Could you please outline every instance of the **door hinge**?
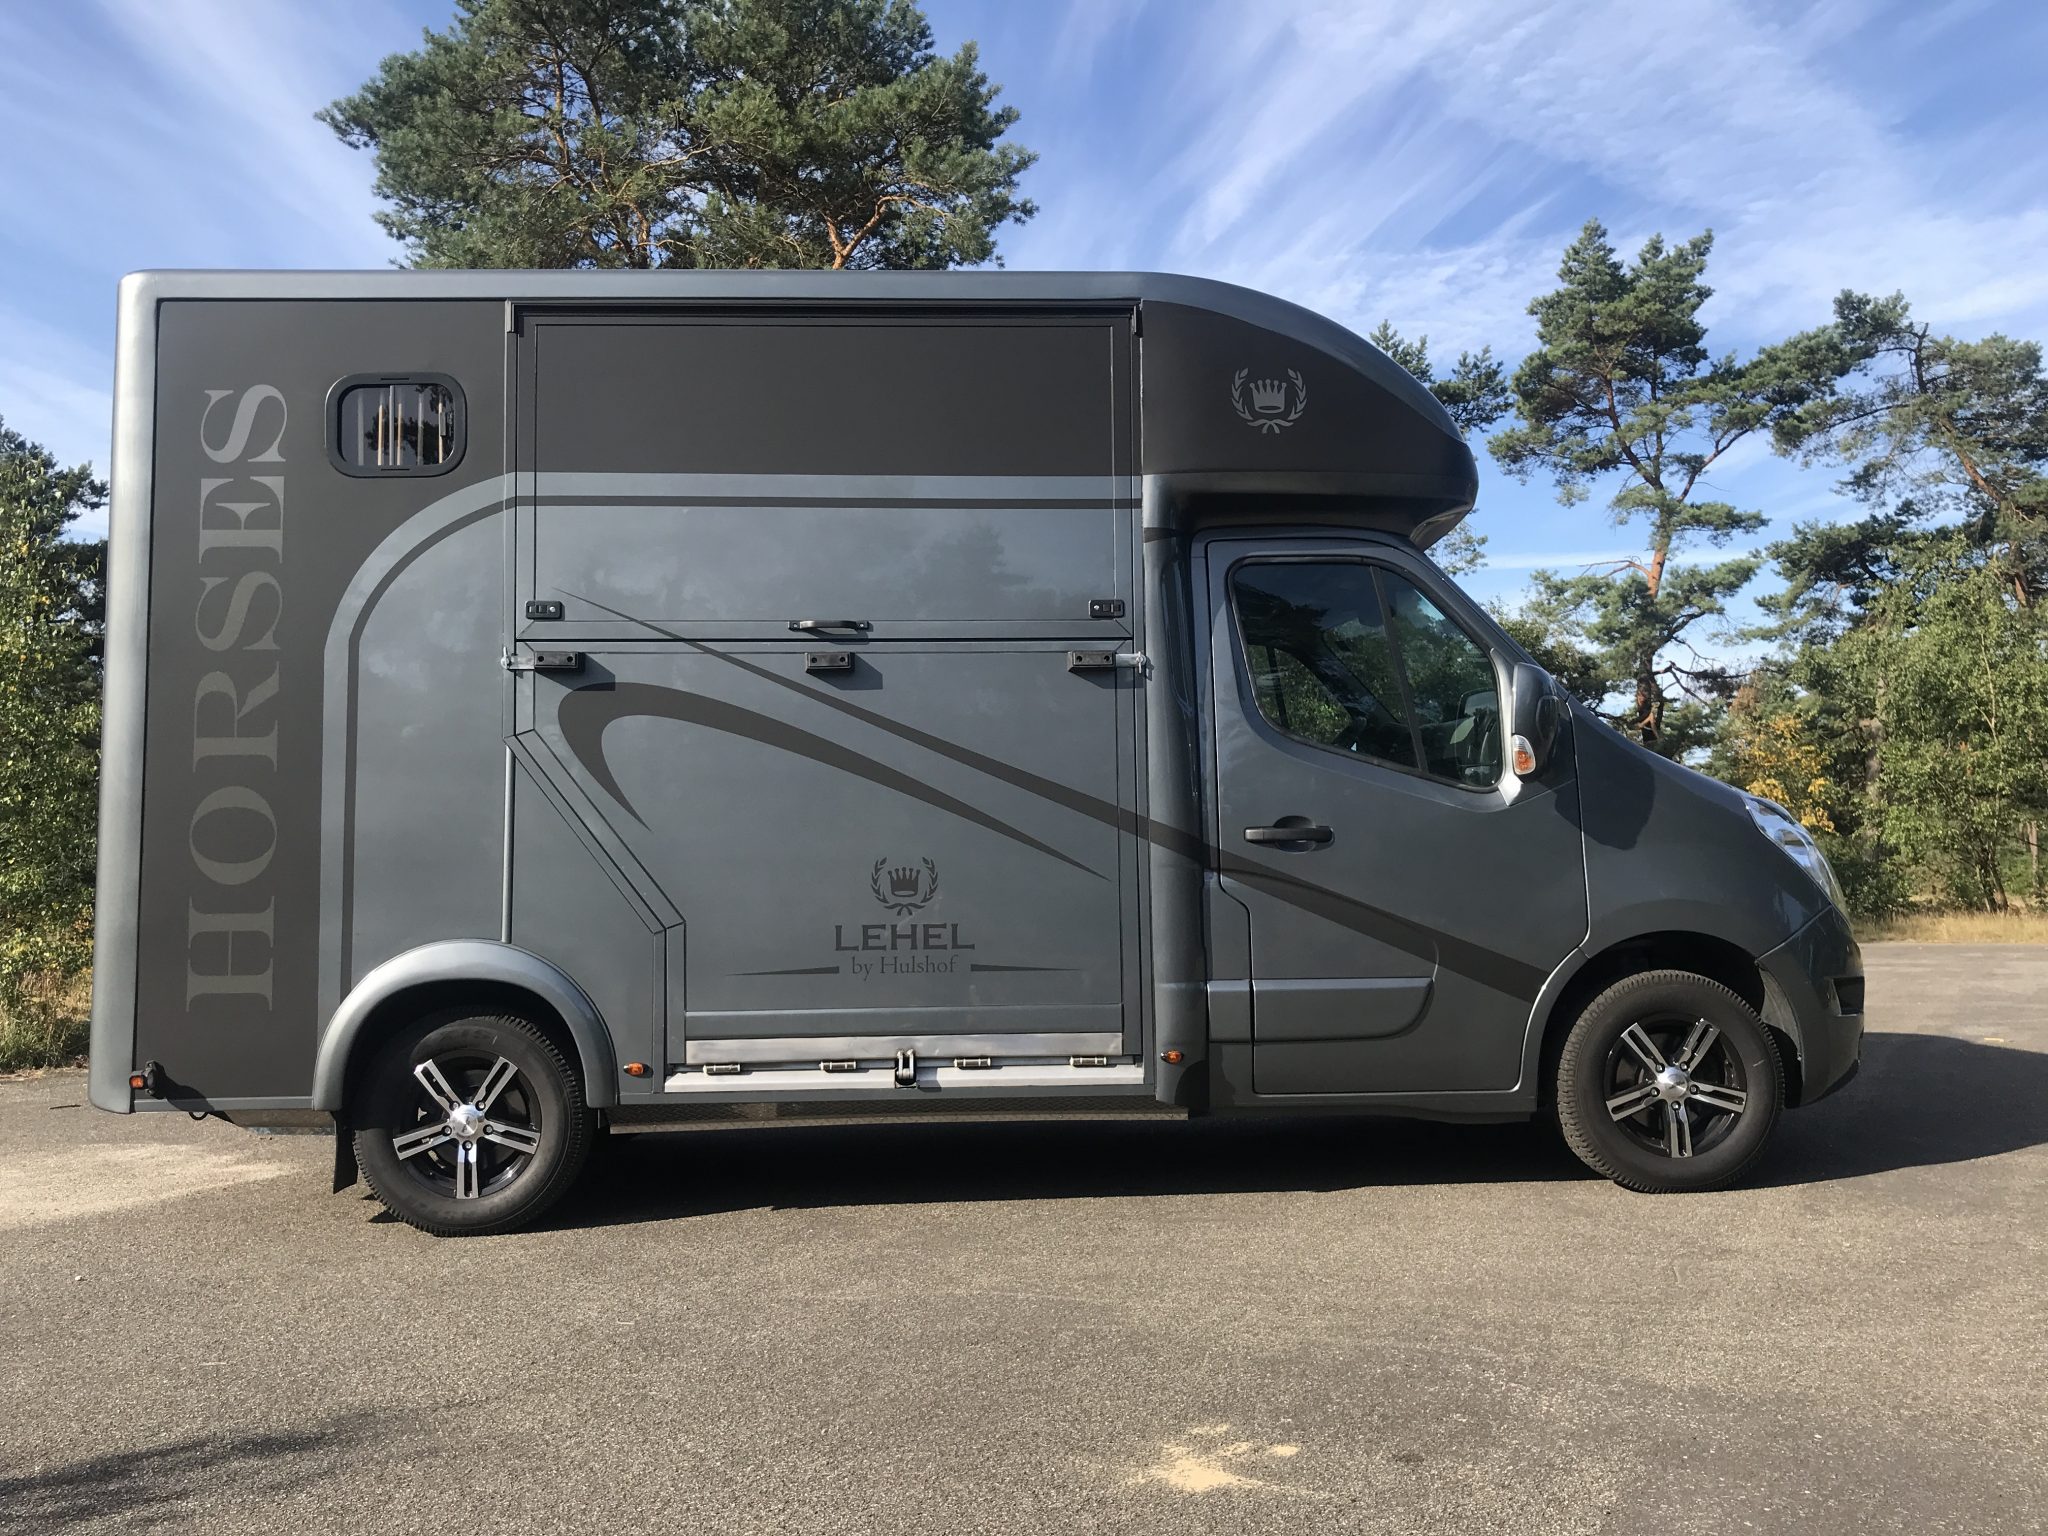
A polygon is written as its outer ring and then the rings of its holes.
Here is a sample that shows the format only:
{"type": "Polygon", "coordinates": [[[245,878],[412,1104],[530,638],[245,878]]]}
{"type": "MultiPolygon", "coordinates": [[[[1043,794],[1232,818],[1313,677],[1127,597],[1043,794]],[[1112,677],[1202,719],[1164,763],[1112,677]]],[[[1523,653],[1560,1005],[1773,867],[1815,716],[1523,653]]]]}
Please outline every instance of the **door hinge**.
{"type": "Polygon", "coordinates": [[[916,1052],[910,1048],[896,1052],[894,1066],[894,1082],[897,1087],[913,1088],[917,1087],[917,1071],[916,1052]]]}
{"type": "Polygon", "coordinates": [[[507,650],[502,659],[506,670],[516,673],[527,672],[574,672],[582,670],[583,655],[573,651],[535,651],[523,655],[507,650]]]}
{"type": "Polygon", "coordinates": [[[1119,669],[1135,670],[1142,675],[1149,673],[1149,662],[1145,653],[1126,653],[1109,650],[1070,650],[1067,654],[1068,671],[1099,671],[1119,669]]]}

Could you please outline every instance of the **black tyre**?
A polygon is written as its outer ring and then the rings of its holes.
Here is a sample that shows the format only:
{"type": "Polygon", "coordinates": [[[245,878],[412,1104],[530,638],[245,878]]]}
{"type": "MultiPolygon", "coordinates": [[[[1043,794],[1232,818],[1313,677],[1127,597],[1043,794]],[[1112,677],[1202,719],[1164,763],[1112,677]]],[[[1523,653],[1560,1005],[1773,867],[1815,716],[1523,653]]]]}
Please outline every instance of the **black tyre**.
{"type": "Polygon", "coordinates": [[[393,1215],[415,1227],[442,1237],[506,1232],[532,1221],[556,1201],[574,1181],[597,1133],[597,1115],[586,1106],[578,1076],[556,1046],[535,1025],[513,1016],[457,1011],[434,1016],[401,1033],[378,1052],[352,1098],[356,1157],[370,1188],[393,1215]]]}
{"type": "Polygon", "coordinates": [[[1625,1187],[1648,1194],[1713,1189],[1740,1177],[1761,1151],[1783,1105],[1783,1067],[1772,1034],[1750,1006],[1732,990],[1698,975],[1669,969],[1628,977],[1599,994],[1578,1018],[1563,1046],[1556,1083],[1556,1111],[1564,1138],[1582,1162],[1625,1187]]]}

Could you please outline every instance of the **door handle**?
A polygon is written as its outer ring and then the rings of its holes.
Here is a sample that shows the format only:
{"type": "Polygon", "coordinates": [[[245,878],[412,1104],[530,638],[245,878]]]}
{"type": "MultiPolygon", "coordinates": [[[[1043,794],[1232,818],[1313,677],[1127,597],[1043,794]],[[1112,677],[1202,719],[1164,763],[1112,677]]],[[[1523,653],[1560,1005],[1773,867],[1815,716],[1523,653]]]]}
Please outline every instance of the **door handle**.
{"type": "Polygon", "coordinates": [[[872,622],[855,619],[806,619],[789,620],[788,627],[793,632],[814,632],[838,629],[845,629],[863,632],[872,629],[872,622]]]}
{"type": "Polygon", "coordinates": [[[1243,834],[1246,841],[1254,844],[1287,845],[1291,844],[1326,845],[1332,841],[1334,835],[1331,828],[1290,818],[1281,825],[1246,827],[1243,834]]]}

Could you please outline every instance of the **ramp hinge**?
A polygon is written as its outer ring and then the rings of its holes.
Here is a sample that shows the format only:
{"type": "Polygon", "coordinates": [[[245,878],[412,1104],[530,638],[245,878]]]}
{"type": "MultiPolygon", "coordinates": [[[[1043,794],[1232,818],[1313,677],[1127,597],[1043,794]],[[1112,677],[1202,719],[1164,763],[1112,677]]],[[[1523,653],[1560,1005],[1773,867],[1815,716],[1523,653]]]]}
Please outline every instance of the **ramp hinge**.
{"type": "Polygon", "coordinates": [[[743,1064],[736,1062],[706,1064],[703,1069],[706,1076],[740,1075],[743,1064]]]}
{"type": "Polygon", "coordinates": [[[1112,1065],[1112,1059],[1107,1056],[1074,1056],[1070,1058],[1070,1068],[1106,1068],[1112,1065]]]}
{"type": "Polygon", "coordinates": [[[896,1052],[894,1066],[894,1082],[897,1087],[914,1088],[917,1084],[917,1075],[916,1052],[910,1048],[896,1052]]]}

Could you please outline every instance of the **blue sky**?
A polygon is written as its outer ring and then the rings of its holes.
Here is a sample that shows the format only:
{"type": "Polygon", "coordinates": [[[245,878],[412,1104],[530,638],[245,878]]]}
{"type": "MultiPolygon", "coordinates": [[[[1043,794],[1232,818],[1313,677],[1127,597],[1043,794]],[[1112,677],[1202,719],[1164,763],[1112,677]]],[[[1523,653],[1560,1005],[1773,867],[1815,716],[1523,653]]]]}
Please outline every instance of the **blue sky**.
{"type": "MultiPolygon", "coordinates": [[[[1717,232],[1710,315],[1715,350],[1744,349],[1823,320],[1839,287],[1905,291],[1921,315],[1953,333],[2048,336],[2048,176],[2037,112],[2048,8],[2031,2],[1739,4],[1731,0],[1379,3],[1301,0],[926,0],[941,47],[978,39],[987,68],[1024,115],[1015,136],[1042,155],[1027,184],[1043,213],[1002,237],[1011,268],[1158,268],[1220,277],[1277,292],[1365,331],[1385,316],[1445,356],[1487,342],[1512,361],[1531,344],[1527,299],[1551,284],[1559,251],[1587,216],[1600,216],[1626,250],[1651,233],[1717,232]]],[[[370,159],[341,147],[310,114],[452,14],[451,0],[73,0],[0,8],[0,207],[0,416],[70,460],[106,461],[114,283],[125,270],[157,266],[347,267],[388,265],[395,250],[371,220],[370,159]]],[[[1566,510],[1541,485],[1517,486],[1483,461],[1478,527],[1490,537],[1491,566],[1467,583],[1483,596],[1510,596],[1537,563],[1566,567],[1633,548],[1595,501],[1566,510]]],[[[1711,476],[1713,492],[1774,521],[1848,515],[1826,471],[1799,471],[1758,448],[1736,452],[1711,476]]]]}

